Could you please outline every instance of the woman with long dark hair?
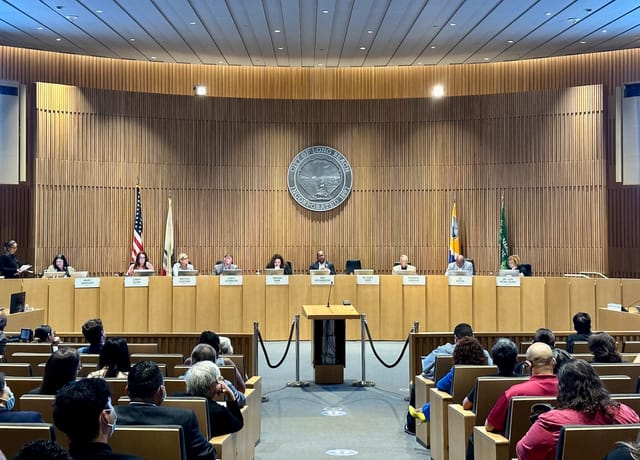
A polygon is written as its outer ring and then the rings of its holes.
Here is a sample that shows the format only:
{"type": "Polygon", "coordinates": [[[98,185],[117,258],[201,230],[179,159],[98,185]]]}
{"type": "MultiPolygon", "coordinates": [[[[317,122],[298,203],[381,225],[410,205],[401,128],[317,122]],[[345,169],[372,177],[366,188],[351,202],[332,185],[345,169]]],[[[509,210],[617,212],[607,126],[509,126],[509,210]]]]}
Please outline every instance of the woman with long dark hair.
{"type": "Polygon", "coordinates": [[[130,266],[127,272],[127,276],[134,276],[134,270],[144,269],[145,270],[152,270],[154,269],[153,265],[149,261],[146,252],[142,251],[136,256],[135,261],[130,266]]]}
{"type": "Polygon", "coordinates": [[[91,373],[87,376],[92,378],[96,377],[105,378],[126,378],[131,366],[128,345],[125,339],[117,337],[106,339],[99,355],[98,370],[91,373]]]}
{"type": "Polygon", "coordinates": [[[57,254],[54,258],[51,265],[46,269],[46,272],[64,272],[66,277],[68,277],[75,271],[73,267],[70,266],[64,254],[57,254]]]}
{"type": "Polygon", "coordinates": [[[80,368],[80,358],[77,350],[73,348],[63,347],[57,351],[53,352],[47,361],[45,368],[41,386],[29,392],[39,394],[55,395],[59,389],[67,383],[77,380],[77,375],[80,368]]]}
{"type": "Polygon", "coordinates": [[[628,406],[612,400],[599,377],[590,364],[583,360],[575,360],[565,364],[560,370],[558,376],[558,384],[557,409],[541,414],[525,435],[517,444],[516,450],[518,459],[523,460],[551,460],[555,459],[559,434],[563,425],[590,425],[631,424],[640,422],[640,418],[636,412],[628,406]]]}

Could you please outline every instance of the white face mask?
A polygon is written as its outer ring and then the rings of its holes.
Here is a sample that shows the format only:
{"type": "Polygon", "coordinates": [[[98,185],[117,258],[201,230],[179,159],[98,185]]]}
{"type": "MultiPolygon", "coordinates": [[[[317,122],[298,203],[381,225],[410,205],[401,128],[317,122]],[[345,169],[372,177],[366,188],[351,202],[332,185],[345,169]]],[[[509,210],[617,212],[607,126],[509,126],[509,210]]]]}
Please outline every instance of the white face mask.
{"type": "Polygon", "coordinates": [[[115,430],[117,419],[117,414],[115,410],[113,409],[111,409],[111,413],[113,414],[114,418],[114,419],[113,423],[107,423],[107,427],[108,425],[111,429],[111,433],[110,431],[109,437],[113,436],[115,430]]]}
{"type": "Polygon", "coordinates": [[[5,401],[7,409],[7,410],[11,411],[14,408],[15,404],[15,397],[13,393],[9,387],[5,386],[5,390],[7,393],[7,398],[5,401]]]}

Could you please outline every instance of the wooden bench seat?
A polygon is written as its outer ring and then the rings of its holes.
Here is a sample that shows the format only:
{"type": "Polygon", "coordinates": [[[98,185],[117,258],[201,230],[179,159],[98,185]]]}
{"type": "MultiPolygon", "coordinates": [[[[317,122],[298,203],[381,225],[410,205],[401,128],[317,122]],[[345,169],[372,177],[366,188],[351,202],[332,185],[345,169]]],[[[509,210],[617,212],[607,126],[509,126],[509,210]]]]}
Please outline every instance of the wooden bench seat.
{"type": "Polygon", "coordinates": [[[617,442],[622,441],[634,442],[640,432],[640,424],[634,424],[632,425],[609,425],[587,426],[570,425],[562,427],[559,436],[556,454],[556,460],[597,459],[601,459],[605,457],[608,452],[614,448],[617,442]]]}
{"type": "Polygon", "coordinates": [[[56,440],[53,425],[46,423],[0,423],[0,444],[2,451],[8,459],[12,459],[22,447],[26,443],[37,440],[56,440]]]}

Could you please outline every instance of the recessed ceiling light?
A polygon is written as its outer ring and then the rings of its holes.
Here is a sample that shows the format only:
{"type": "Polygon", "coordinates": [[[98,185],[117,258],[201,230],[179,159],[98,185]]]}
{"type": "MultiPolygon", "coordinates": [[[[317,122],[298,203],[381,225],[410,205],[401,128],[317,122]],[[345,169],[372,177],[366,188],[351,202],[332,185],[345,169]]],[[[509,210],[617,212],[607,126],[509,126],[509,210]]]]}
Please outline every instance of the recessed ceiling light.
{"type": "Polygon", "coordinates": [[[56,41],[61,41],[61,38],[56,38],[56,41]]]}
{"type": "Polygon", "coordinates": [[[37,27],[37,30],[43,30],[43,27],[39,26],[41,27],[37,27]]]}
{"type": "Polygon", "coordinates": [[[103,10],[99,9],[94,11],[96,12],[95,13],[99,14],[103,13],[103,10]]]}
{"type": "Polygon", "coordinates": [[[455,26],[458,24],[454,23],[450,23],[450,26],[455,26]]]}
{"type": "Polygon", "coordinates": [[[66,16],[65,17],[65,18],[72,22],[78,19],[78,16],[76,15],[68,15],[66,16]]]}
{"type": "Polygon", "coordinates": [[[284,47],[279,47],[276,49],[280,50],[284,50],[284,47]]]}
{"type": "Polygon", "coordinates": [[[571,24],[573,24],[577,23],[580,19],[575,17],[570,17],[572,18],[568,18],[568,22],[571,24]]]}
{"type": "Polygon", "coordinates": [[[135,40],[135,38],[130,38],[129,40],[132,42],[136,41],[135,40]]]}
{"type": "Polygon", "coordinates": [[[275,28],[274,33],[279,33],[282,31],[280,29],[276,29],[275,28]]]}
{"type": "Polygon", "coordinates": [[[155,56],[150,56],[150,59],[154,60],[158,58],[155,56]]]}
{"type": "Polygon", "coordinates": [[[444,88],[442,84],[437,84],[432,87],[431,95],[435,98],[440,98],[444,96],[444,88]]]}
{"type": "Polygon", "coordinates": [[[485,61],[489,61],[491,59],[487,57],[484,58],[485,61]]]}
{"type": "Polygon", "coordinates": [[[417,62],[417,65],[422,65],[422,62],[417,62]]]}
{"type": "Polygon", "coordinates": [[[206,86],[201,84],[198,84],[194,86],[194,89],[195,95],[200,96],[206,96],[207,92],[207,88],[206,86]]]}
{"type": "Polygon", "coordinates": [[[507,40],[507,43],[511,43],[510,44],[515,42],[513,41],[515,40],[507,40]]]}
{"type": "Polygon", "coordinates": [[[326,10],[322,10],[323,15],[324,14],[328,14],[329,12],[329,10],[328,10],[324,9],[326,10]]]}
{"type": "Polygon", "coordinates": [[[196,22],[194,21],[189,22],[190,25],[196,25],[196,22]]]}
{"type": "Polygon", "coordinates": [[[219,64],[223,64],[225,62],[223,60],[219,60],[218,62],[219,64]]]}
{"type": "Polygon", "coordinates": [[[319,66],[320,66],[324,65],[321,63],[316,64],[319,66]]]}
{"type": "Polygon", "coordinates": [[[373,30],[367,30],[368,35],[369,34],[373,34],[373,30]]]}
{"type": "Polygon", "coordinates": [[[583,41],[578,42],[581,44],[586,44],[587,42],[583,40],[583,41]]]}
{"type": "Polygon", "coordinates": [[[544,12],[545,16],[550,16],[553,14],[550,12],[545,12],[545,14],[544,12]]]}
{"type": "Polygon", "coordinates": [[[603,29],[602,32],[603,33],[607,33],[607,29],[603,29]]]}
{"type": "Polygon", "coordinates": [[[361,46],[359,49],[362,50],[366,50],[366,47],[361,46]]]}
{"type": "Polygon", "coordinates": [[[435,45],[430,46],[431,49],[435,49],[436,48],[435,45]]]}

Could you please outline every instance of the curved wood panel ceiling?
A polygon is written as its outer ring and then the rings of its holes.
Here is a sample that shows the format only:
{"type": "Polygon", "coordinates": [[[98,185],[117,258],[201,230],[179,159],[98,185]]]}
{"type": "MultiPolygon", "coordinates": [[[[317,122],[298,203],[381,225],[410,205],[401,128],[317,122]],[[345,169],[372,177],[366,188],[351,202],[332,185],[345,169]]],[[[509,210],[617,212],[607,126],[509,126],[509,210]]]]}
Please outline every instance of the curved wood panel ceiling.
{"type": "Polygon", "coordinates": [[[104,57],[149,61],[221,65],[296,67],[357,67],[462,64],[507,61],[640,47],[640,4],[628,0],[284,0],[0,0],[0,45],[104,57]]]}

